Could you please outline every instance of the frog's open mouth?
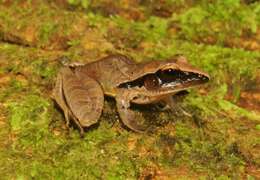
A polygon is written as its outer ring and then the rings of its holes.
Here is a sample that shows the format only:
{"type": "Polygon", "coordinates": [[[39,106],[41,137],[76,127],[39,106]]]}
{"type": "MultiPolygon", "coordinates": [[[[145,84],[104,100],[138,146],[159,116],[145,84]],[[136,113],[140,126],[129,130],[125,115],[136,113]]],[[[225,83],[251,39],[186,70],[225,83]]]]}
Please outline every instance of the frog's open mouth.
{"type": "Polygon", "coordinates": [[[179,70],[177,69],[167,69],[165,70],[160,70],[154,73],[150,73],[132,81],[126,82],[120,85],[119,87],[122,88],[131,88],[140,87],[138,88],[144,87],[148,90],[162,90],[160,91],[169,90],[175,90],[188,88],[197,85],[203,84],[209,81],[209,77],[206,75],[198,73],[179,70]]]}

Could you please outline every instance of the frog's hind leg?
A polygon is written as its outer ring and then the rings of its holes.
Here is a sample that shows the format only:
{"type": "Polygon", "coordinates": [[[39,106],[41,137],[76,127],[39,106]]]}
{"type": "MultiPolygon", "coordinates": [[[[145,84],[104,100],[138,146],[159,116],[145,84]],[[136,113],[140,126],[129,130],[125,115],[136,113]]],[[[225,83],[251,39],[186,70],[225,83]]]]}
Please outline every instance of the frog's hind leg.
{"type": "Polygon", "coordinates": [[[70,112],[67,104],[66,103],[66,102],[63,91],[62,73],[60,71],[57,76],[55,86],[52,92],[51,98],[55,100],[55,101],[63,111],[65,118],[66,122],[66,126],[67,128],[69,127],[70,117],[70,112]]]}
{"type": "Polygon", "coordinates": [[[102,112],[104,101],[104,95],[101,87],[98,82],[82,73],[75,71],[75,73],[69,68],[67,67],[62,69],[63,87],[64,95],[67,103],[73,115],[73,117],[77,119],[76,123],[81,127],[88,127],[96,123],[100,117],[102,112]]]}

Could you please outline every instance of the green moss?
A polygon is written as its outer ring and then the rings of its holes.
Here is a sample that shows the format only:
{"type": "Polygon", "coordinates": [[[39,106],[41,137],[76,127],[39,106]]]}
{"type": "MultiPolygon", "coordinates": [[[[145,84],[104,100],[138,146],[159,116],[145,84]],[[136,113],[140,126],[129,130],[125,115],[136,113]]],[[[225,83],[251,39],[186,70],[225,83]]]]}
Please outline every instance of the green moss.
{"type": "MultiPolygon", "coordinates": [[[[178,174],[183,167],[187,167],[187,178],[190,173],[194,173],[204,179],[240,179],[246,177],[250,179],[255,178],[245,168],[259,164],[257,151],[259,124],[259,111],[254,112],[239,106],[241,93],[258,89],[257,78],[259,70],[259,52],[249,51],[233,48],[224,48],[222,44],[227,37],[239,37],[244,30],[253,36],[259,23],[259,18],[255,15],[260,12],[257,3],[246,5],[237,0],[209,2],[203,1],[194,2],[186,1],[166,1],[171,6],[181,6],[170,18],[162,18],[151,16],[138,21],[120,16],[108,17],[90,11],[85,15],[74,7],[73,11],[68,11],[46,3],[25,3],[23,8],[17,2],[8,8],[1,5],[0,14],[0,27],[6,31],[14,32],[20,37],[24,37],[22,31],[30,26],[35,27],[37,39],[35,47],[55,46],[59,36],[65,37],[65,42],[69,47],[66,52],[44,51],[39,49],[4,43],[0,44],[0,82],[0,99],[4,106],[0,106],[0,167],[1,175],[9,179],[136,179],[147,174],[147,178],[154,173],[163,177],[178,174]],[[116,46],[111,51],[134,55],[137,61],[156,60],[163,60],[177,54],[184,54],[190,63],[208,72],[211,78],[209,83],[199,89],[192,89],[182,105],[191,117],[184,116],[176,117],[171,112],[163,113],[147,108],[151,124],[155,123],[157,127],[152,133],[138,134],[125,130],[117,120],[115,110],[106,114],[105,110],[98,126],[87,130],[84,138],[80,138],[78,130],[71,125],[69,129],[65,128],[65,123],[63,115],[50,99],[52,84],[59,65],[57,58],[63,55],[67,55],[78,61],[86,58],[92,57],[93,53],[80,48],[82,41],[81,36],[87,28],[91,28],[100,33],[100,37],[108,38],[116,46]],[[196,44],[190,41],[197,37],[203,38],[209,36],[217,37],[218,45],[196,44]],[[167,122],[157,125],[157,118],[167,122]],[[7,81],[1,77],[11,76],[7,81]],[[177,31],[173,31],[172,27],[177,27],[177,31]]],[[[82,6],[82,1],[69,1],[72,6],[82,6]]],[[[130,7],[129,12],[137,12],[138,8],[130,7]]],[[[147,8],[142,5],[142,12],[146,14],[147,8]]],[[[97,38],[98,46],[90,48],[102,49],[97,38]]],[[[109,54],[110,50],[101,52],[109,54]]]]}
{"type": "Polygon", "coordinates": [[[166,37],[167,33],[168,23],[166,19],[155,17],[151,17],[144,22],[127,21],[127,20],[121,17],[117,16],[111,19],[115,24],[116,22],[117,27],[121,29],[122,33],[126,36],[128,35],[126,34],[130,34],[134,37],[128,37],[131,42],[134,43],[139,43],[142,41],[148,41],[157,42],[166,37]],[[136,42],[133,42],[134,38],[136,42]]]}
{"type": "Polygon", "coordinates": [[[48,22],[44,24],[40,27],[39,35],[40,41],[45,42],[47,42],[54,33],[55,32],[57,31],[57,25],[51,22],[48,22]]]}
{"type": "Polygon", "coordinates": [[[67,0],[67,2],[71,5],[81,7],[85,9],[87,9],[90,3],[90,1],[88,0],[67,0]]]}
{"type": "Polygon", "coordinates": [[[56,74],[56,70],[54,66],[50,66],[47,60],[45,59],[38,59],[34,61],[30,64],[30,65],[32,69],[31,71],[37,76],[39,76],[43,78],[48,79],[54,78],[54,77],[56,74]]]}
{"type": "Polygon", "coordinates": [[[24,90],[25,87],[24,86],[22,82],[16,79],[11,79],[9,83],[9,86],[11,87],[7,88],[1,88],[0,93],[0,100],[3,102],[15,92],[18,93],[24,90]]]}
{"type": "MultiPolygon", "coordinates": [[[[175,119],[175,135],[169,135],[167,131],[162,134],[155,133],[148,137],[144,135],[140,137],[141,150],[137,147],[130,151],[127,144],[130,132],[120,129],[120,134],[103,117],[99,128],[86,132],[85,139],[80,139],[77,130],[71,128],[70,135],[66,135],[66,130],[61,129],[64,120],[59,112],[53,112],[54,107],[50,105],[50,101],[43,98],[45,96],[33,95],[34,90],[25,92],[26,96],[20,98],[19,93],[25,88],[19,81],[15,80],[10,84],[14,89],[13,99],[6,102],[9,112],[11,132],[16,132],[17,139],[12,144],[12,149],[8,148],[0,155],[2,159],[10,159],[2,162],[2,167],[7,167],[3,172],[9,175],[12,168],[16,168],[17,173],[11,177],[37,178],[41,177],[48,178],[76,178],[80,177],[89,179],[102,178],[109,179],[130,177],[134,179],[140,175],[140,170],[152,163],[160,167],[169,169],[185,165],[195,172],[207,172],[211,178],[225,174],[236,178],[238,173],[244,173],[245,160],[242,155],[236,152],[234,142],[228,133],[233,126],[238,127],[231,119],[237,119],[237,124],[241,115],[246,119],[257,121],[258,116],[226,100],[225,97],[228,92],[229,82],[224,76],[216,75],[221,72],[234,78],[238,76],[254,81],[257,62],[258,53],[251,53],[240,50],[234,50],[218,47],[195,45],[185,42],[180,45],[173,44],[162,46],[154,50],[154,54],[148,54],[154,58],[169,57],[177,52],[185,52],[192,63],[205,69],[214,77],[208,86],[210,90],[207,97],[192,91],[185,102],[185,106],[194,113],[192,119],[180,118],[175,119]],[[49,127],[52,123],[53,118],[58,115],[56,124],[61,135],[56,136],[49,127]],[[242,67],[234,63],[235,59],[242,59],[241,63],[247,67],[242,67]],[[140,156],[139,153],[144,151],[149,151],[148,155],[140,156]],[[15,167],[11,167],[10,160],[15,163],[15,167]],[[249,61],[253,64],[246,65],[249,61]],[[204,52],[199,54],[196,52],[204,52]]],[[[47,63],[47,58],[38,58],[31,61],[27,56],[31,54],[24,50],[17,50],[12,46],[1,49],[13,59],[18,55],[19,68],[12,68],[14,72],[25,72],[25,66],[30,73],[48,78],[52,78],[53,71],[47,68],[54,68],[47,63]],[[13,51],[18,52],[14,56],[13,51]]],[[[245,145],[253,148],[253,142],[245,145]]],[[[35,86],[36,92],[40,92],[39,87],[35,86]]],[[[243,90],[246,84],[239,84],[243,90]]],[[[253,134],[249,134],[249,138],[253,140],[253,134]]]]}
{"type": "Polygon", "coordinates": [[[252,33],[256,33],[257,27],[259,25],[259,21],[257,18],[258,8],[257,4],[251,6],[247,6],[243,4],[238,0],[234,0],[224,1],[218,0],[210,3],[203,1],[196,6],[191,7],[181,14],[173,14],[173,20],[180,23],[181,30],[179,34],[181,38],[192,39],[200,39],[205,38],[209,36],[214,37],[215,40],[221,44],[225,41],[232,37],[241,37],[243,30],[247,30],[252,33]]]}
{"type": "Polygon", "coordinates": [[[39,129],[46,128],[47,123],[46,122],[49,117],[47,112],[49,104],[48,101],[47,101],[42,98],[38,96],[32,95],[25,97],[21,100],[17,102],[9,102],[5,105],[7,106],[9,110],[11,115],[10,118],[10,123],[12,130],[16,131],[18,130],[25,129],[31,126],[39,127],[39,129]]]}
{"type": "Polygon", "coordinates": [[[260,124],[257,124],[255,128],[258,130],[260,130],[260,124]]]}

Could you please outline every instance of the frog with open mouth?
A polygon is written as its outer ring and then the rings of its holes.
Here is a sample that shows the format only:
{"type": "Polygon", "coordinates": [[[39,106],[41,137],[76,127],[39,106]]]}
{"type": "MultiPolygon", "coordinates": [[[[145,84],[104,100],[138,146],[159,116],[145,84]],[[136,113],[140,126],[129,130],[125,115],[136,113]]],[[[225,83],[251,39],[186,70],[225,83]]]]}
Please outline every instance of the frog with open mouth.
{"type": "Polygon", "coordinates": [[[163,61],[153,61],[137,64],[127,56],[117,54],[115,55],[110,55],[94,62],[82,65],[74,65],[62,67],[58,74],[52,97],[64,112],[65,118],[68,126],[71,119],[76,123],[82,135],[84,131],[83,128],[97,123],[102,113],[104,102],[104,95],[114,97],[116,101],[117,110],[122,121],[128,128],[136,132],[143,132],[148,128],[139,122],[139,114],[130,108],[132,103],[139,104],[148,104],[162,101],[174,103],[172,96],[179,92],[205,83],[209,81],[209,75],[206,73],[190,65],[184,56],[179,56],[163,61]]]}

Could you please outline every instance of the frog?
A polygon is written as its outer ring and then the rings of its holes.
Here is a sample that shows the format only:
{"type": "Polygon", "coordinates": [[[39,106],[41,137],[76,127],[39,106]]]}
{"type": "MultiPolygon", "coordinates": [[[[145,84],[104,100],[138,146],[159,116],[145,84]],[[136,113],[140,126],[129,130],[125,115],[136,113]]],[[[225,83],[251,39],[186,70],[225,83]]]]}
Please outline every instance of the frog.
{"type": "Polygon", "coordinates": [[[103,110],[105,96],[113,97],[115,99],[117,111],[122,122],[127,128],[135,132],[143,133],[149,128],[140,121],[141,115],[132,108],[133,104],[154,104],[160,102],[165,102],[173,107],[175,103],[172,97],[179,92],[204,84],[209,81],[210,77],[207,73],[191,65],[183,55],[175,55],[174,57],[164,60],[154,60],[141,63],[137,63],[130,57],[120,54],[112,54],[92,62],[84,64],[71,64],[61,67],[56,79],[55,87],[53,88],[52,97],[63,112],[68,127],[72,120],[78,127],[82,136],[84,132],[84,129],[89,127],[98,123],[103,110]]]}

